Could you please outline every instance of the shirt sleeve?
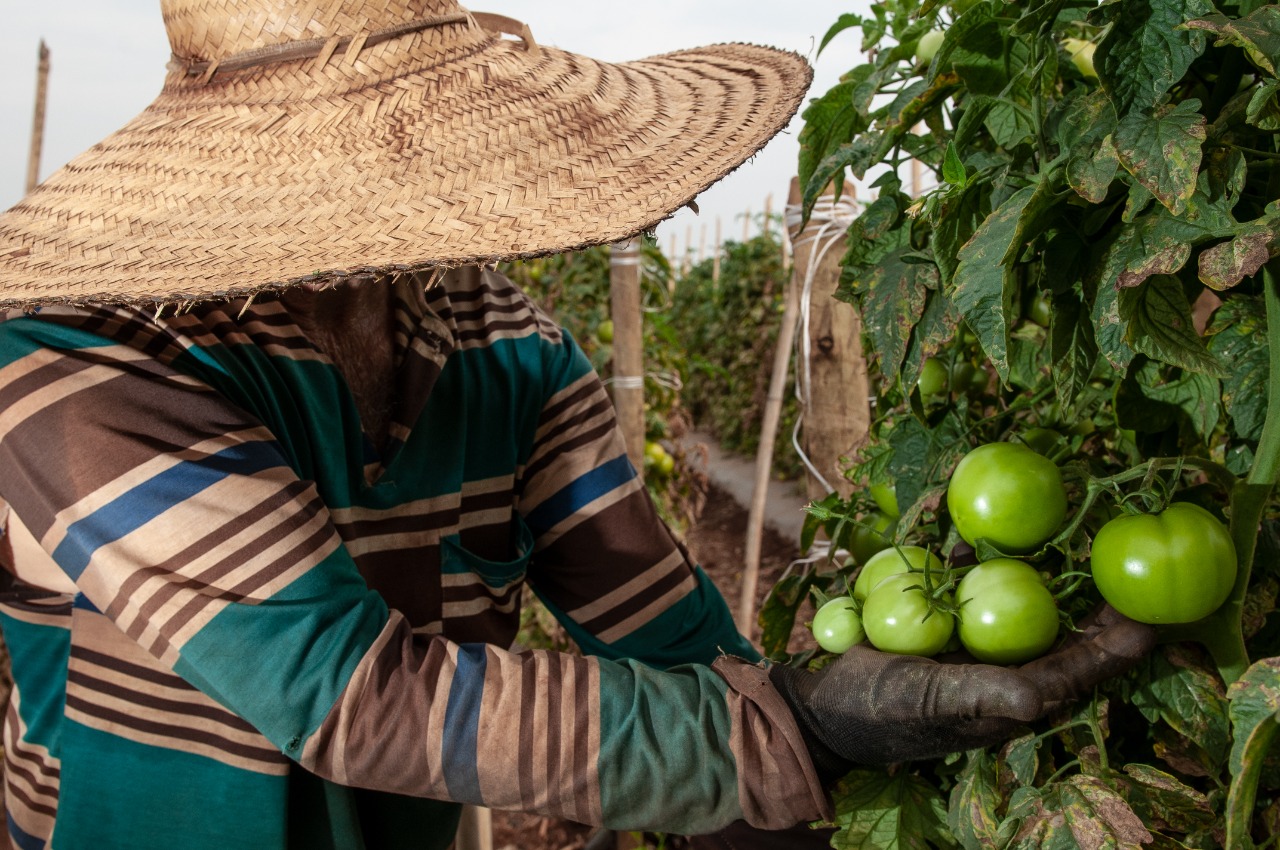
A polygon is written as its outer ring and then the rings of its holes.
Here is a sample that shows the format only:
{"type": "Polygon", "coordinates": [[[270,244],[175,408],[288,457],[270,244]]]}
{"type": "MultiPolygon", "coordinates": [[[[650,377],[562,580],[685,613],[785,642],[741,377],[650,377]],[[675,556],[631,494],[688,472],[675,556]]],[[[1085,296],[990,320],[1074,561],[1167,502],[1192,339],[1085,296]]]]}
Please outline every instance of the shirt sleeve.
{"type": "Polygon", "coordinates": [[[601,381],[572,339],[566,333],[561,344],[545,347],[542,381],[548,387],[531,454],[521,477],[519,508],[535,537],[535,555],[529,571],[531,585],[585,653],[607,658],[632,658],[660,668],[691,661],[709,664],[722,653],[756,661],[760,654],[737,629],[724,598],[657,513],[642,478],[630,462],[611,401],[601,381]]]}
{"type": "Polygon", "coordinates": [[[157,661],[242,718],[281,751],[322,777],[350,786],[544,813],[617,828],[693,833],[711,831],[739,818],[775,828],[824,815],[826,802],[792,718],[755,666],[725,661],[660,671],[635,662],[534,652],[520,654],[418,634],[363,581],[313,483],[297,477],[270,431],[205,385],[143,352],[86,334],[54,333],[44,322],[18,319],[0,325],[0,494],[79,591],[80,604],[99,612],[157,661]]]}

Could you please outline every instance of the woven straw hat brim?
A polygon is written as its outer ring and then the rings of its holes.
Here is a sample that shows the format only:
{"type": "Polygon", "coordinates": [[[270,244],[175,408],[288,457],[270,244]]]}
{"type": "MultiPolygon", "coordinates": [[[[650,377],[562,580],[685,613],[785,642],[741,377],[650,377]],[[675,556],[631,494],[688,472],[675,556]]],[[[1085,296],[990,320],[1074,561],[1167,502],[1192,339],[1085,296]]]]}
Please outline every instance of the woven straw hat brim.
{"type": "Polygon", "coordinates": [[[751,45],[723,44],[614,65],[548,47],[534,47],[465,24],[431,28],[327,61],[297,60],[197,79],[186,69],[172,68],[160,97],[128,125],[72,161],[0,218],[0,306],[89,301],[167,302],[237,296],[303,282],[325,282],[349,275],[487,263],[611,243],[650,230],[763,147],[792,118],[811,79],[811,67],[797,54],[751,45]],[[468,27],[465,38],[445,33],[454,26],[468,27]]]}

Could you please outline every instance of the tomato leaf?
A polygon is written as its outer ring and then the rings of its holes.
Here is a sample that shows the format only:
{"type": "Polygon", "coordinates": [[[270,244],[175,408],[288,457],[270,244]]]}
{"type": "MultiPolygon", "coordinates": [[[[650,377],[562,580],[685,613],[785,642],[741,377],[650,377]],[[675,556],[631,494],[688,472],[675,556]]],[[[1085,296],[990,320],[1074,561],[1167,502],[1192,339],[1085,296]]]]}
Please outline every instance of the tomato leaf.
{"type": "Polygon", "coordinates": [[[1247,107],[1246,116],[1249,123],[1263,130],[1270,131],[1280,130],[1280,100],[1277,96],[1280,92],[1280,81],[1274,80],[1268,80],[1254,91],[1247,107]]]}
{"type": "Polygon", "coordinates": [[[1092,373],[1099,354],[1092,324],[1077,293],[1072,290],[1054,294],[1052,301],[1050,336],[1050,362],[1055,385],[1060,402],[1065,407],[1069,407],[1079,391],[1085,387],[1092,373]]]}
{"type": "Polygon", "coordinates": [[[1124,427],[1151,433],[1175,427],[1185,422],[1200,441],[1207,441],[1219,422],[1221,412],[1219,399],[1220,383],[1216,378],[1187,371],[1171,376],[1155,361],[1146,361],[1124,380],[1117,392],[1115,406],[1117,421],[1124,427]]]}
{"type": "Polygon", "coordinates": [[[1136,354],[1127,342],[1126,323],[1120,316],[1119,293],[1113,285],[1099,285],[1092,307],[1091,317],[1094,323],[1095,336],[1100,352],[1118,373],[1124,374],[1136,354]]]}
{"type": "Polygon", "coordinates": [[[1213,825],[1216,821],[1216,814],[1206,795],[1171,775],[1146,764],[1135,763],[1124,766],[1124,776],[1112,775],[1112,781],[1147,826],[1185,833],[1213,825]]]}
{"type": "Polygon", "coordinates": [[[1081,774],[1043,788],[1024,788],[1014,794],[1010,801],[1009,818],[1021,820],[1020,827],[1007,847],[1011,850],[1065,850],[1077,848],[1128,848],[1140,850],[1141,845],[1153,841],[1153,836],[1125,800],[1098,778],[1081,774]]]}
{"type": "Polygon", "coordinates": [[[1183,646],[1170,643],[1148,658],[1146,682],[1134,691],[1132,702],[1150,721],[1162,720],[1179,733],[1197,743],[1219,765],[1225,763],[1231,744],[1231,734],[1227,698],[1219,679],[1201,660],[1183,646]]]}
{"type": "Polygon", "coordinates": [[[1185,21],[1209,15],[1215,11],[1207,0],[1119,0],[1098,7],[1091,17],[1098,24],[1111,24],[1107,34],[1099,45],[1094,58],[1100,81],[1122,117],[1133,110],[1149,110],[1161,101],[1173,85],[1183,78],[1192,63],[1204,50],[1206,40],[1203,33],[1177,28],[1185,21]]]}
{"type": "Polygon", "coordinates": [[[1267,410],[1269,362],[1265,309],[1260,298],[1249,296],[1238,296],[1227,299],[1215,313],[1208,329],[1210,350],[1221,362],[1230,363],[1231,368],[1223,381],[1223,402],[1230,417],[1232,430],[1242,439],[1256,441],[1260,437],[1267,410]]]}
{"type": "Polygon", "coordinates": [[[1095,89],[1091,94],[1073,99],[1065,109],[1059,131],[1059,145],[1065,151],[1069,151],[1066,172],[1067,183],[1082,197],[1094,203],[1102,203],[1119,168],[1119,160],[1110,138],[1117,124],[1114,107],[1101,89],[1095,89]]]}
{"type": "Polygon", "coordinates": [[[972,750],[967,753],[965,766],[957,776],[949,798],[948,823],[953,835],[966,850],[981,850],[998,847],[998,832],[1000,820],[996,812],[1003,802],[996,780],[994,756],[984,750],[972,750]]]}
{"type": "Polygon", "coordinates": [[[1255,662],[1240,679],[1233,683],[1227,693],[1230,704],[1230,719],[1235,732],[1235,739],[1231,749],[1229,766],[1233,776],[1241,773],[1251,759],[1264,757],[1265,753],[1254,752],[1251,746],[1251,739],[1265,722],[1277,720],[1280,715],[1280,658],[1267,658],[1255,662]]]}
{"type": "Polygon", "coordinates": [[[1003,382],[1008,380],[1009,368],[1009,329],[1014,317],[1013,296],[1017,284],[1012,267],[1003,264],[1005,257],[1018,245],[1017,241],[1022,232],[1021,220],[1036,192],[1036,187],[1028,186],[1019,190],[985,220],[971,239],[961,248],[951,294],[952,299],[977,336],[982,347],[1003,382]]]}
{"type": "Polygon", "coordinates": [[[1229,764],[1232,780],[1226,817],[1228,841],[1242,843],[1249,834],[1258,782],[1263,762],[1280,730],[1280,658],[1267,658],[1254,663],[1228,690],[1231,719],[1235,734],[1229,764]]]}
{"type": "Polygon", "coordinates": [[[1147,281],[1143,286],[1124,290],[1120,294],[1119,308],[1121,317],[1128,323],[1128,341],[1134,350],[1164,362],[1214,377],[1224,377],[1227,371],[1208,348],[1195,329],[1189,304],[1179,279],[1169,275],[1158,275],[1147,281]]]}
{"type": "Polygon", "coordinates": [[[903,386],[913,386],[918,379],[924,362],[927,358],[936,354],[953,339],[959,320],[959,316],[950,300],[940,293],[929,291],[926,297],[926,306],[913,332],[902,370],[903,386]]]}
{"type": "Polygon", "coordinates": [[[864,329],[873,341],[882,372],[887,376],[896,376],[901,369],[911,337],[924,312],[929,289],[936,285],[936,268],[931,265],[905,262],[902,251],[888,254],[877,266],[869,270],[865,282],[869,295],[862,300],[864,329]]]}
{"type": "Polygon", "coordinates": [[[1233,20],[1221,14],[1214,14],[1186,22],[1184,28],[1191,30],[1203,30],[1217,34],[1216,45],[1232,45],[1242,48],[1253,63],[1273,77],[1277,76],[1276,58],[1280,56],[1280,9],[1273,5],[1266,5],[1256,9],[1244,18],[1233,20]]]}
{"type": "Polygon", "coordinates": [[[1153,112],[1133,111],[1119,121],[1113,137],[1113,144],[1120,163],[1174,215],[1181,215],[1196,189],[1202,153],[1200,148],[1206,137],[1205,118],[1199,112],[1200,102],[1193,99],[1170,105],[1161,106],[1153,112]]]}
{"type": "Polygon", "coordinates": [[[792,573],[776,584],[767,597],[758,616],[762,627],[761,650],[766,657],[777,657],[784,653],[794,626],[798,608],[814,583],[814,572],[808,571],[802,574],[792,573]]]}
{"type": "Polygon", "coordinates": [[[955,847],[955,842],[946,827],[946,807],[940,792],[925,779],[904,770],[892,776],[880,770],[858,769],[843,778],[832,791],[834,807],[839,814],[834,822],[839,829],[830,844],[838,850],[927,850],[931,847],[955,847]]]}

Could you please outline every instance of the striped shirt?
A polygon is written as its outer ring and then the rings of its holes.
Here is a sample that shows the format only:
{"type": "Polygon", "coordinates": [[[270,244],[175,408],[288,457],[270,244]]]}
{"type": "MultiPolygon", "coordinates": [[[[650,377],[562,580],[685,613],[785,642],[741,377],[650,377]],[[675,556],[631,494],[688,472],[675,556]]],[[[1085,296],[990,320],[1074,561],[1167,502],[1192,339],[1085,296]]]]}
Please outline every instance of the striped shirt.
{"type": "Polygon", "coordinates": [[[7,520],[3,555],[19,580],[0,613],[16,681],[3,738],[9,832],[18,848],[446,848],[463,803],[529,811],[620,829],[705,833],[740,818],[773,829],[825,815],[827,804],[792,718],[753,657],[719,594],[660,520],[629,462],[603,385],[572,340],[498,273],[460,268],[431,288],[417,275],[394,282],[395,407],[380,450],[365,434],[345,379],[275,300],[206,303],[167,319],[127,306],[49,307],[0,321],[0,510],[7,520]],[[564,625],[584,655],[511,650],[526,582],[564,625]]]}

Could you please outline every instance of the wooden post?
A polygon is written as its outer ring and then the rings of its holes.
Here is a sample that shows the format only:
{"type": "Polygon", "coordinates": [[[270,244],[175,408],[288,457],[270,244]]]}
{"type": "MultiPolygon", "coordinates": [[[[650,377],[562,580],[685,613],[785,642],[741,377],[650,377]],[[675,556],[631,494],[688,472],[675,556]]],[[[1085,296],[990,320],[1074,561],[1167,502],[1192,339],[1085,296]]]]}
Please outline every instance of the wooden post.
{"type": "Polygon", "coordinates": [[[749,229],[751,221],[751,214],[749,209],[743,213],[743,220],[744,218],[742,241],[745,245],[749,238],[749,229]]]}
{"type": "Polygon", "coordinates": [[[755,600],[761,559],[763,530],[768,485],[772,470],[773,453],[791,358],[799,309],[798,289],[792,281],[786,288],[785,305],[775,350],[771,378],[763,414],[760,437],[756,460],[753,496],[749,509],[745,546],[743,577],[736,620],[737,629],[744,635],[752,636],[755,619],[755,600]]]}
{"type": "MultiPolygon", "coordinates": [[[[808,288],[807,327],[801,329],[802,353],[808,358],[798,366],[803,408],[803,444],[805,453],[826,484],[811,473],[807,476],[807,496],[814,500],[827,496],[830,487],[847,499],[853,487],[844,477],[841,459],[867,436],[870,421],[869,382],[861,341],[862,330],[859,313],[849,304],[835,299],[846,242],[847,222],[836,222],[823,208],[830,210],[831,191],[815,208],[815,213],[803,231],[791,234],[795,262],[793,278],[798,288],[808,288]]],[[[798,180],[793,179],[788,205],[796,208],[802,201],[798,180]]]]}
{"type": "Polygon", "coordinates": [[[767,237],[771,230],[772,198],[772,193],[766,196],[764,207],[764,213],[762,229],[762,235],[767,237]]]}
{"type": "Polygon", "coordinates": [[[644,457],[643,336],[640,279],[640,255],[638,239],[612,244],[610,255],[611,317],[614,323],[613,358],[613,397],[618,418],[626,443],[628,456],[637,470],[643,475],[644,457]]]}
{"type": "Polygon", "coordinates": [[[700,229],[700,235],[698,255],[698,263],[701,264],[706,258],[707,224],[703,222],[700,229]]]}
{"type": "Polygon", "coordinates": [[[36,96],[26,184],[26,192],[29,193],[38,185],[44,133],[48,79],[50,68],[50,52],[42,38],[39,46],[36,96]]]}

